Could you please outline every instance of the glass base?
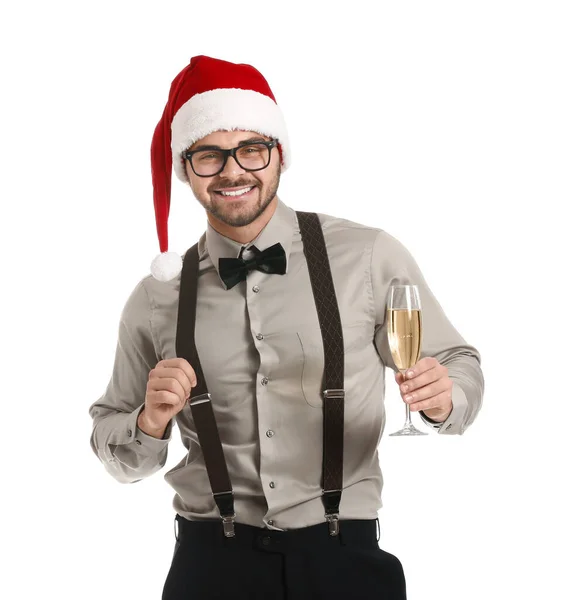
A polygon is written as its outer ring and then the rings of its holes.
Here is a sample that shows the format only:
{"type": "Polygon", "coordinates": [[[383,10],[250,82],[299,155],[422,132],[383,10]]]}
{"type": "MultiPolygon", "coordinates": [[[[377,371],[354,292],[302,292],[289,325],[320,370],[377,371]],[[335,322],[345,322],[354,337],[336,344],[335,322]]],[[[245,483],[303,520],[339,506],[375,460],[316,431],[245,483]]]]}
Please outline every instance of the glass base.
{"type": "Polygon", "coordinates": [[[419,430],[415,428],[413,424],[410,423],[405,425],[402,429],[388,435],[393,436],[419,436],[428,435],[428,433],[419,430]]]}

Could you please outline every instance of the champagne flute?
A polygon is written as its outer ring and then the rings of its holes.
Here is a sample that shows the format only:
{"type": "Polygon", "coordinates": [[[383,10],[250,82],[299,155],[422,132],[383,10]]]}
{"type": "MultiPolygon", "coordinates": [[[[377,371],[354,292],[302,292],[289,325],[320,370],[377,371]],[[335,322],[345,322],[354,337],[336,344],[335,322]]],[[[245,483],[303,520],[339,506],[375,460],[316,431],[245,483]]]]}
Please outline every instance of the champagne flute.
{"type": "MultiPolygon", "coordinates": [[[[406,371],[418,362],[421,350],[422,328],[421,305],[418,288],[414,285],[394,285],[389,288],[387,308],[388,330],[388,339],[391,353],[395,364],[399,371],[405,376],[406,371]]],[[[402,429],[390,434],[390,436],[419,436],[428,434],[417,429],[411,422],[410,406],[406,403],[406,420],[402,429]]]]}

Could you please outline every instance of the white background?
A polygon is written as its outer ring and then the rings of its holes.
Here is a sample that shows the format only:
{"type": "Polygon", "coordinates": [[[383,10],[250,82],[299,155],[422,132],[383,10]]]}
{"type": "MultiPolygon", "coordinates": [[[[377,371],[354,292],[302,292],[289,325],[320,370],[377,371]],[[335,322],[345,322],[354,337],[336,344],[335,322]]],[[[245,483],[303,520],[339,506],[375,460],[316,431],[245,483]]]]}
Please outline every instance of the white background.
{"type": "MultiPolygon", "coordinates": [[[[0,38],[2,62],[1,133],[2,354],[1,358],[2,484],[0,597],[8,599],[160,598],[174,548],[172,494],[160,473],[135,485],[120,485],[107,474],[91,450],[88,408],[104,391],[111,374],[119,318],[124,302],[158,251],[153,212],[149,156],[151,136],[163,110],[172,78],[198,53],[255,65],[267,77],[287,119],[294,163],[282,179],[280,195],[291,208],[324,212],[384,229],[408,246],[449,318],[466,340],[480,350],[486,383],[484,405],[474,425],[463,435],[405,439],[384,437],[379,448],[385,480],[381,546],[403,560],[409,599],[563,598],[565,547],[565,308],[565,230],[567,113],[565,7],[560,1],[278,2],[179,2],[29,2],[2,9],[0,38]],[[336,156],[346,147],[357,168],[345,169],[336,156]]],[[[170,224],[170,249],[184,252],[205,231],[205,214],[186,186],[174,180],[170,224]]],[[[386,434],[402,425],[404,410],[392,372],[388,371],[386,434]]],[[[176,431],[165,470],[185,455],[176,431]]]]}

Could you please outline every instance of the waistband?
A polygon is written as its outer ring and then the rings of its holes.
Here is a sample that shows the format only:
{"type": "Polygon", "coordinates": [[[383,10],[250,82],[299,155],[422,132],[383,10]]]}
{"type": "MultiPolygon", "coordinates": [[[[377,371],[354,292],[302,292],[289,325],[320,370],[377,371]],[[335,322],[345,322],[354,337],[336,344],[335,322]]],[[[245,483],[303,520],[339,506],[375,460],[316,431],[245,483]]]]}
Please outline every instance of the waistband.
{"type": "Polygon", "coordinates": [[[339,536],[331,536],[329,532],[329,526],[327,522],[303,528],[279,531],[256,527],[244,524],[235,523],[235,538],[224,537],[222,522],[218,520],[210,521],[190,521],[177,514],[175,518],[176,522],[177,540],[182,544],[187,544],[224,546],[231,545],[249,547],[258,547],[264,550],[272,549],[280,552],[304,547],[308,545],[317,546],[325,544],[353,545],[378,547],[377,529],[378,519],[368,520],[340,520],[339,536]]]}

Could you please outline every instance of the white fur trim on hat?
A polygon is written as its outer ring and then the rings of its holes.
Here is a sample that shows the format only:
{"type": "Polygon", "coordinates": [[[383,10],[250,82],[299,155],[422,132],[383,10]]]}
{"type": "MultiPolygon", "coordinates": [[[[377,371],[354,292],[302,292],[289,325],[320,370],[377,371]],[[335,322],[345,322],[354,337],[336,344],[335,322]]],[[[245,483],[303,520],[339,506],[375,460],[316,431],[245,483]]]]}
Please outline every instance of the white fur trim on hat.
{"type": "Polygon", "coordinates": [[[233,88],[225,89],[221,88],[195,95],[179,109],[172,120],[171,129],[171,143],[173,167],[178,178],[184,182],[188,182],[184,162],[181,153],[197,141],[213,132],[223,130],[231,131],[235,130],[254,131],[266,136],[278,139],[282,149],[282,172],[289,167],[290,162],[289,143],[287,130],[281,109],[270,97],[255,91],[233,88]]]}
{"type": "Polygon", "coordinates": [[[172,252],[164,252],[155,257],[151,264],[150,270],[153,277],[159,281],[165,282],[174,279],[182,270],[183,264],[181,256],[179,254],[172,252]]]}

